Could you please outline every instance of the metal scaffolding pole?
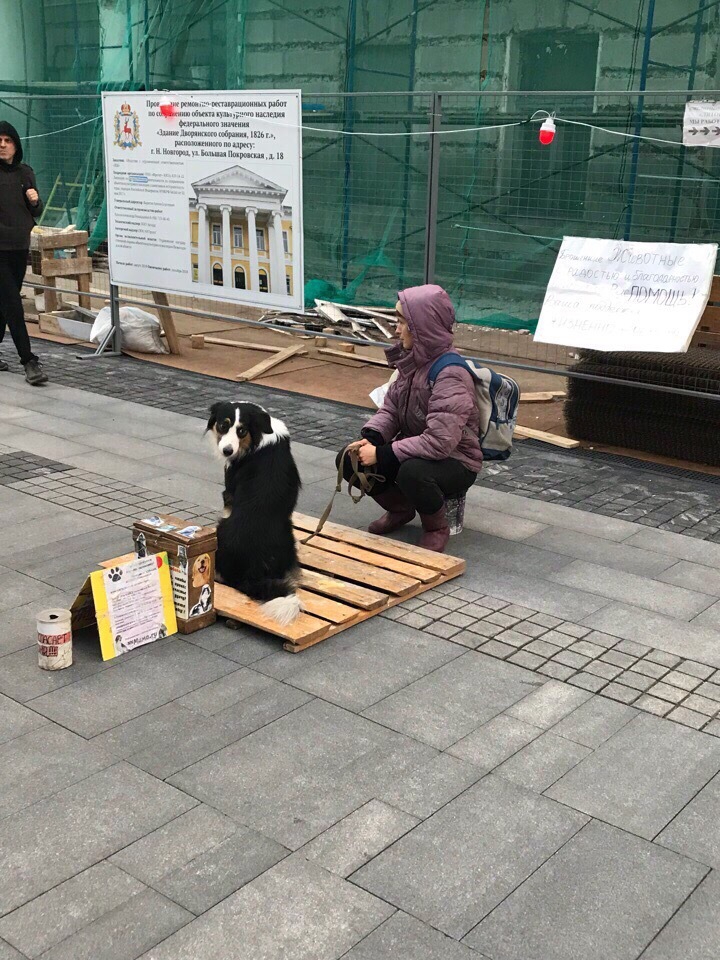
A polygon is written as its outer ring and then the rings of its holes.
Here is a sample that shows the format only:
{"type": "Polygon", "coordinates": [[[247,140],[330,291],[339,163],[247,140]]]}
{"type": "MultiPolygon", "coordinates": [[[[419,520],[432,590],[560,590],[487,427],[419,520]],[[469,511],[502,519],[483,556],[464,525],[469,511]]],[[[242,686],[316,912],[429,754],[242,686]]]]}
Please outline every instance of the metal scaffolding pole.
{"type": "Polygon", "coordinates": [[[647,83],[647,77],[653,31],[653,25],[656,0],[649,0],[639,88],[641,92],[638,98],[635,116],[634,139],[633,143],[624,237],[626,241],[630,239],[632,229],[633,211],[639,162],[640,140],[638,139],[642,132],[644,105],[645,100],[644,93],[647,83]]]}

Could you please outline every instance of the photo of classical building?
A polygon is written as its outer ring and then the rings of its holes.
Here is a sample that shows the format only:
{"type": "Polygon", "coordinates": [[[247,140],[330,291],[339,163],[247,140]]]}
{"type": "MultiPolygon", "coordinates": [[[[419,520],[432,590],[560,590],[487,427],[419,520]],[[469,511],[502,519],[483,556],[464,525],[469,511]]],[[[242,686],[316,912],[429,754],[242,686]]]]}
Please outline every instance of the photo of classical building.
{"type": "Polygon", "coordinates": [[[234,165],[191,184],[194,194],[190,199],[191,267],[194,282],[282,295],[293,295],[293,263],[292,208],[284,203],[287,189],[238,165],[234,165]]]}

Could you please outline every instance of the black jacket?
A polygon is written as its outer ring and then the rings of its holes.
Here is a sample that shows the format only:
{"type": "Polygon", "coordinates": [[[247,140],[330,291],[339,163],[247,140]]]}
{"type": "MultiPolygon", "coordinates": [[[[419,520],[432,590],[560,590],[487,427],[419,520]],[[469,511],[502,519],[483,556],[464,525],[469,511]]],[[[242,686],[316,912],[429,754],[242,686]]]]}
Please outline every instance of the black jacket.
{"type": "Polygon", "coordinates": [[[27,250],[30,245],[30,234],[35,224],[35,218],[43,211],[42,200],[33,206],[27,199],[26,190],[37,189],[35,174],[31,167],[22,162],[23,154],[22,147],[18,133],[12,125],[5,121],[0,121],[0,134],[9,136],[15,141],[16,153],[11,165],[0,161],[0,250],[27,250]]]}

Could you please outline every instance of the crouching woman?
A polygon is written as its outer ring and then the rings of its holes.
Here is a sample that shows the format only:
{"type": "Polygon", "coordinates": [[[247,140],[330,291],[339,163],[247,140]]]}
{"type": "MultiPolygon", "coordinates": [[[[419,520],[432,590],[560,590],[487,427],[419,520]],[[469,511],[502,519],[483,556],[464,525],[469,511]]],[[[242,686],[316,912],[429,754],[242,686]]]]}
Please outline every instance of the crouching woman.
{"type": "MultiPolygon", "coordinates": [[[[450,536],[444,501],[462,496],[474,482],[483,462],[478,434],[479,419],[473,375],[461,366],[449,366],[441,370],[431,390],[427,377],[434,361],[453,349],[454,310],[448,294],[438,285],[424,285],[399,292],[396,329],[399,341],[386,350],[389,365],[397,370],[397,376],[388,389],[383,405],[361,430],[362,439],[353,443],[360,463],[369,472],[384,477],[384,482],[376,482],[371,495],[386,512],[369,526],[370,533],[385,535],[410,522],[419,513],[423,529],[420,546],[443,553],[450,536]]],[[[346,454],[343,473],[348,480],[353,475],[350,460],[346,454]]]]}

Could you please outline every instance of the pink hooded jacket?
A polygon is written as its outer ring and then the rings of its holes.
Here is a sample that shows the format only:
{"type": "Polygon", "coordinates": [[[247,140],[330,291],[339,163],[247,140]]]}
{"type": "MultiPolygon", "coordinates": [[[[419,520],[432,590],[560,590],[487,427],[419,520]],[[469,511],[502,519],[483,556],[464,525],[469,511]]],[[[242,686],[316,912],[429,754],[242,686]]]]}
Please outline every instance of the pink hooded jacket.
{"type": "MultiPolygon", "coordinates": [[[[433,362],[443,354],[452,351],[455,314],[448,294],[436,284],[408,288],[398,294],[413,340],[412,348],[407,352],[397,343],[386,350],[389,365],[397,368],[399,375],[389,388],[383,405],[367,423],[362,432],[372,440],[375,433],[390,447],[398,462],[413,458],[436,460],[451,458],[457,459],[473,472],[479,472],[482,464],[482,455],[478,436],[479,418],[473,377],[470,371],[458,366],[447,367],[439,375],[432,390],[428,383],[428,374],[433,362]]],[[[379,452],[378,461],[381,465],[384,458],[379,452]]]]}

